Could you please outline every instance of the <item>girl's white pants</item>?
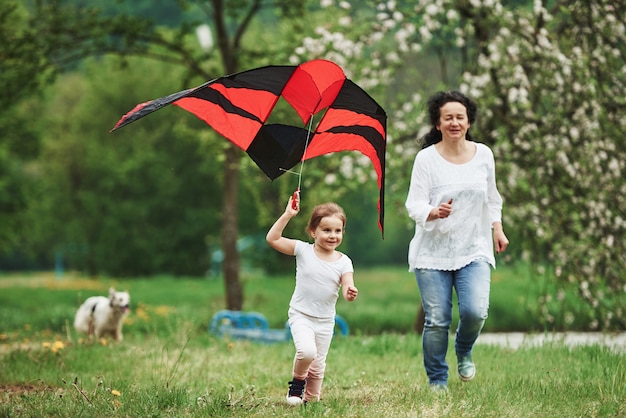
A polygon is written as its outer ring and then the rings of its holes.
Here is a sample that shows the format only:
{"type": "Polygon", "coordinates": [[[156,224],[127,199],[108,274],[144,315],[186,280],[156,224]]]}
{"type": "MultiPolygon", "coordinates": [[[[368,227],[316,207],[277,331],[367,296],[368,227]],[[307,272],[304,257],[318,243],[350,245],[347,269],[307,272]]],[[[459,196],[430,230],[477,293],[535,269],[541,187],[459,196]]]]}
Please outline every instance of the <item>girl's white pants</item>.
{"type": "Polygon", "coordinates": [[[326,359],[330,346],[334,332],[335,322],[335,318],[318,318],[309,316],[290,308],[288,313],[289,319],[288,321],[296,351],[294,359],[293,370],[293,376],[297,379],[306,379],[305,393],[304,393],[303,401],[315,400],[319,400],[321,392],[321,388],[326,364],[326,359]]]}

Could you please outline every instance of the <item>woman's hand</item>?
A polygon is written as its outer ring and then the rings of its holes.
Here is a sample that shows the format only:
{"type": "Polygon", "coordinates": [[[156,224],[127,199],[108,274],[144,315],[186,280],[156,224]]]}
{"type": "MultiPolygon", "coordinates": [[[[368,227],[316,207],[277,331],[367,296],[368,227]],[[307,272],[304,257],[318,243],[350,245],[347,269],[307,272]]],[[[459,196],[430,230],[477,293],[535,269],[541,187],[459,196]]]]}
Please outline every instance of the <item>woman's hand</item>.
{"type": "Polygon", "coordinates": [[[439,219],[443,219],[449,217],[451,213],[452,209],[452,205],[453,199],[451,199],[446,203],[441,203],[438,207],[434,207],[429,214],[428,221],[439,219]]]}
{"type": "Polygon", "coordinates": [[[494,240],[495,250],[497,254],[501,253],[505,251],[509,243],[509,241],[505,234],[504,235],[503,229],[501,224],[497,222],[493,224],[493,236],[494,240]]]}

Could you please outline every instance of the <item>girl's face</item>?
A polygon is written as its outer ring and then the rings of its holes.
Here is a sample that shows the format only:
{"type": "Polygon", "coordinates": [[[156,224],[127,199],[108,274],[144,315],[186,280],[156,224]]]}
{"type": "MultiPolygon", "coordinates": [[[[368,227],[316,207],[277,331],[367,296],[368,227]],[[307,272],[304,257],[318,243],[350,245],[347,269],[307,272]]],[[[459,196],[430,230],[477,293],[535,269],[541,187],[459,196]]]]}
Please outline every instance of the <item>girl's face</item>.
{"type": "Polygon", "coordinates": [[[344,227],[342,220],[338,217],[333,215],[331,216],[323,217],[317,227],[311,233],[317,247],[326,251],[333,251],[342,243],[344,227]]]}
{"type": "Polygon", "coordinates": [[[440,109],[440,118],[437,128],[441,131],[443,140],[456,140],[465,139],[468,130],[470,126],[466,107],[462,104],[458,102],[447,102],[440,109]]]}

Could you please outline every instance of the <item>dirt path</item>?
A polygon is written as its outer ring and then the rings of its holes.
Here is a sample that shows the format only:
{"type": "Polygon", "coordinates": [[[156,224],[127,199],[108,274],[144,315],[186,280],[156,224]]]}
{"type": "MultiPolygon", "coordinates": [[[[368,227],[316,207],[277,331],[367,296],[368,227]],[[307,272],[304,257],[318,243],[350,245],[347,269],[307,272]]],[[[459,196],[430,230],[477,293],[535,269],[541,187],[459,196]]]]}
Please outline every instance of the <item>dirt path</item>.
{"type": "Polygon", "coordinates": [[[617,352],[626,353],[626,332],[613,334],[573,332],[563,333],[531,334],[520,333],[483,333],[478,339],[477,344],[496,345],[513,349],[528,347],[540,346],[547,343],[561,343],[571,347],[583,345],[604,345],[617,352]]]}

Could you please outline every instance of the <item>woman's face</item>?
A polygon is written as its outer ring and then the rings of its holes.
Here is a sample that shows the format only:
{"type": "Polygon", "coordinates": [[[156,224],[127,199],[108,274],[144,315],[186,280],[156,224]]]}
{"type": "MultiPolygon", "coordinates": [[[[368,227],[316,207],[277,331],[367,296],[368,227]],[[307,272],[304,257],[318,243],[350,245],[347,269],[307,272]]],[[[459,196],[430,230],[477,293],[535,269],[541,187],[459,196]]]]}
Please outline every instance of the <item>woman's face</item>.
{"type": "Polygon", "coordinates": [[[470,125],[466,107],[462,104],[458,102],[447,102],[440,109],[440,118],[437,128],[441,131],[443,140],[448,140],[457,141],[465,138],[470,125]]]}

